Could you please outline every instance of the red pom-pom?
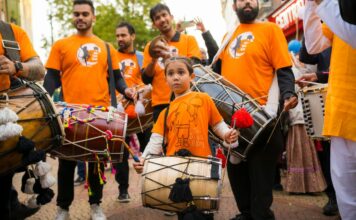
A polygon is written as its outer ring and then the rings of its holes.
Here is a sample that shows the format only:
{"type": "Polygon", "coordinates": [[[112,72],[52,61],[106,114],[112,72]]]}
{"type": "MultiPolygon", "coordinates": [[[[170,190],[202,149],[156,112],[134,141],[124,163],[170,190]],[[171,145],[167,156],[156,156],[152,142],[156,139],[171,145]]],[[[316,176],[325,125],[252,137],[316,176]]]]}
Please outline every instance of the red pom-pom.
{"type": "Polygon", "coordinates": [[[234,125],[238,128],[248,128],[252,126],[254,122],[252,117],[248,111],[244,108],[242,108],[238,110],[233,114],[231,122],[231,126],[235,126],[234,125]]]}
{"type": "Polygon", "coordinates": [[[110,130],[106,130],[105,133],[107,139],[110,140],[112,139],[113,135],[113,134],[110,130]]]}
{"type": "Polygon", "coordinates": [[[217,158],[221,159],[222,164],[222,168],[225,168],[226,164],[226,158],[224,154],[223,153],[221,148],[217,148],[216,155],[217,158]]]}
{"type": "Polygon", "coordinates": [[[135,110],[135,106],[130,104],[130,105],[127,106],[125,110],[126,114],[127,114],[129,119],[135,119],[137,116],[137,114],[135,110]]]}

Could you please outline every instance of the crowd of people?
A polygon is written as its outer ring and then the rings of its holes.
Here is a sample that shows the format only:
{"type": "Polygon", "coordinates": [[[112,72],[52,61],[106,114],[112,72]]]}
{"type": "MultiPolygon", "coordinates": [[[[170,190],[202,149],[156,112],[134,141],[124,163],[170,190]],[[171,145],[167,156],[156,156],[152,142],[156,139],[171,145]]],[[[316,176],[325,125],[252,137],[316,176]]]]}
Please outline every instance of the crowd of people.
{"type": "MultiPolygon", "coordinates": [[[[232,6],[240,23],[231,31],[226,34],[219,48],[213,37],[199,18],[192,22],[201,32],[206,45],[207,51],[199,47],[197,40],[184,32],[185,27],[182,22],[175,23],[169,7],[160,3],[151,8],[149,14],[154,28],[161,34],[148,43],[142,53],[134,47],[136,32],[133,25],[125,21],[118,23],[115,32],[118,50],[93,34],[93,25],[96,19],[94,6],[91,0],[73,0],[73,23],[77,33],[54,42],[44,67],[32,46],[26,33],[18,26],[0,21],[1,39],[7,39],[8,32],[2,26],[10,27],[15,41],[20,49],[0,44],[0,91],[5,91],[12,87],[17,78],[33,81],[44,80],[43,86],[51,96],[60,87],[60,100],[69,103],[112,106],[108,81],[109,69],[113,71],[115,90],[129,100],[136,100],[136,87],[144,84],[152,86],[151,99],[154,125],[136,134],[138,139],[128,134],[124,142],[137,142],[141,152],[139,160],[132,162],[137,173],[142,173],[147,159],[152,155],[209,157],[216,154],[208,134],[209,128],[221,140],[226,151],[238,147],[240,132],[232,125],[227,125],[210,95],[191,90],[191,82],[194,78],[194,64],[207,65],[252,98],[274,118],[274,127],[261,135],[244,160],[233,154],[227,154],[227,169],[230,186],[239,212],[231,219],[242,220],[276,219],[271,206],[276,185],[288,192],[299,194],[321,192],[325,191],[328,201],[322,211],[326,215],[340,215],[341,219],[349,220],[356,219],[356,159],[356,106],[355,102],[356,46],[356,28],[355,15],[349,12],[356,7],[344,0],[307,0],[303,19],[304,25],[304,36],[302,40],[294,40],[288,43],[278,24],[258,20],[259,0],[234,0],[232,6]],[[324,139],[312,140],[307,132],[302,102],[298,94],[303,88],[315,84],[327,84],[323,133],[324,139]],[[286,159],[286,183],[281,187],[279,164],[282,154],[286,159]],[[14,58],[11,54],[15,49],[20,55],[14,58]],[[106,61],[110,56],[112,65],[106,61]]],[[[57,220],[69,219],[69,209],[74,200],[74,186],[88,181],[90,188],[89,199],[91,219],[104,220],[106,216],[100,205],[104,190],[100,175],[104,170],[104,164],[91,162],[87,164],[62,158],[58,160],[57,220]],[[77,180],[74,173],[77,166],[78,172],[77,180]]],[[[40,208],[31,208],[19,202],[12,181],[15,171],[0,175],[0,207],[1,219],[22,219],[35,213],[40,208]]],[[[130,151],[124,147],[122,162],[114,164],[116,172],[115,177],[118,184],[118,202],[130,202],[129,187],[129,165],[130,151]]],[[[214,219],[214,214],[201,214],[194,219],[214,219]]],[[[177,212],[178,219],[189,219],[185,212],[177,212]]]]}

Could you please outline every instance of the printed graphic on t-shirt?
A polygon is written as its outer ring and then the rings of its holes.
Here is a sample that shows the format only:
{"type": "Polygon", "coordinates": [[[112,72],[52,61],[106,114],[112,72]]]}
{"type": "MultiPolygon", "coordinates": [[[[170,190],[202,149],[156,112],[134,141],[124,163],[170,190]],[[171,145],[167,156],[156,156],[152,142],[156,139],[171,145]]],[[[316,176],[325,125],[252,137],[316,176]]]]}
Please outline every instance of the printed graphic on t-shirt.
{"type": "Polygon", "coordinates": [[[203,101],[201,97],[196,97],[191,99],[190,99],[179,104],[179,105],[172,113],[171,127],[173,130],[172,132],[177,139],[177,143],[176,148],[189,148],[200,147],[204,145],[203,135],[201,130],[199,126],[198,113],[204,111],[202,108],[203,104],[203,101]]]}
{"type": "Polygon", "coordinates": [[[101,51],[100,47],[93,43],[88,43],[83,45],[82,45],[78,48],[77,53],[77,58],[81,64],[82,65],[88,67],[95,65],[98,61],[98,55],[99,55],[101,51]]]}
{"type": "Polygon", "coordinates": [[[254,36],[252,32],[244,32],[236,37],[232,43],[230,45],[229,49],[230,55],[234,58],[239,58],[245,54],[246,49],[248,45],[254,41],[254,36]]]}
{"type": "Polygon", "coordinates": [[[131,78],[134,70],[136,67],[136,63],[131,59],[123,59],[125,60],[121,60],[120,64],[119,62],[119,67],[121,71],[125,78],[131,78]]]}
{"type": "MultiPolygon", "coordinates": [[[[169,52],[172,57],[178,56],[179,55],[178,51],[179,52],[178,48],[177,48],[174,46],[170,45],[169,48],[169,52]]],[[[164,69],[164,63],[162,58],[160,57],[158,60],[159,67],[162,69],[164,69]]]]}

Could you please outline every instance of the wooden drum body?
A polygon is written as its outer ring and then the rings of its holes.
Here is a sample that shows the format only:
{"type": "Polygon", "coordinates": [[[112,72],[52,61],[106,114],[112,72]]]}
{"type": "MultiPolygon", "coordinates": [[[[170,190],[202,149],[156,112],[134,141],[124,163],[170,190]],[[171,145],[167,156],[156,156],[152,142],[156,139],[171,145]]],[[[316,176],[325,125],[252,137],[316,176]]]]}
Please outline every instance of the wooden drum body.
{"type": "Polygon", "coordinates": [[[52,154],[62,159],[92,162],[98,161],[100,160],[116,162],[121,162],[124,148],[123,143],[125,140],[127,120],[127,115],[124,113],[116,111],[110,113],[106,107],[94,107],[87,105],[57,103],[56,106],[62,117],[66,135],[63,146],[52,151],[52,154]]]}
{"type": "MultiPolygon", "coordinates": [[[[0,109],[8,108],[15,112],[19,118],[16,123],[24,128],[21,135],[35,143],[35,150],[42,150],[46,152],[52,149],[59,147],[63,143],[64,131],[60,118],[50,97],[43,87],[38,84],[30,82],[20,82],[17,86],[8,90],[0,92],[0,109]]],[[[13,171],[22,166],[22,153],[18,152],[17,145],[20,136],[15,136],[0,142],[0,174],[5,173],[8,171],[13,171]]]]}
{"type": "MultiPolygon", "coordinates": [[[[134,118],[128,118],[127,129],[127,133],[128,135],[143,132],[147,129],[153,126],[153,109],[151,103],[151,86],[149,85],[141,85],[137,87],[138,99],[141,100],[145,108],[145,114],[134,118]]],[[[120,94],[117,98],[119,103],[120,101],[125,109],[129,105],[134,105],[134,103],[133,102],[126,99],[120,94]]]]}
{"type": "MultiPolygon", "coordinates": [[[[245,160],[250,149],[259,139],[263,133],[270,132],[273,125],[273,118],[254,100],[230,82],[225,79],[208,68],[201,65],[195,65],[194,68],[195,78],[193,83],[192,90],[207,93],[213,100],[217,108],[227,124],[231,124],[232,115],[240,108],[245,108],[251,115],[254,121],[252,127],[240,129],[239,142],[239,147],[233,149],[231,153],[245,160]]],[[[210,133],[210,135],[215,141],[219,141],[218,137],[215,136],[210,133]]]]}

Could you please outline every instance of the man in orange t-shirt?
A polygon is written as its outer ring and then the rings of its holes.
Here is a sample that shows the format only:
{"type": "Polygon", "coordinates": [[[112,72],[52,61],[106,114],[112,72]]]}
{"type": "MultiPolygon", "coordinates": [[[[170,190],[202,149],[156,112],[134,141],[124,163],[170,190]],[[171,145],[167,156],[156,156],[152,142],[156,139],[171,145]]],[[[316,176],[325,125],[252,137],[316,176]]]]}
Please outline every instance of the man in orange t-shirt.
{"type": "MultiPolygon", "coordinates": [[[[267,101],[267,97],[275,74],[277,74],[278,82],[283,109],[286,112],[297,104],[297,99],[294,89],[294,78],[291,68],[291,60],[288,53],[287,43],[282,31],[276,24],[266,22],[262,23],[255,20],[258,14],[258,0],[252,0],[248,1],[242,0],[234,0],[233,8],[236,12],[241,24],[236,29],[226,45],[219,57],[220,60],[216,66],[221,66],[221,69],[216,68],[216,72],[220,72],[223,76],[253,98],[257,100],[261,105],[265,105],[267,101]]],[[[274,219],[273,213],[270,209],[273,198],[272,191],[277,161],[283,147],[283,139],[280,127],[278,126],[273,133],[268,143],[269,134],[264,137],[259,137],[261,141],[252,148],[247,156],[247,161],[235,164],[228,162],[228,172],[231,186],[238,208],[241,213],[235,219],[274,219]]]]}
{"type": "Polygon", "coordinates": [[[149,55],[150,41],[146,46],[144,50],[143,70],[142,79],[145,84],[152,84],[152,97],[153,115],[154,121],[156,121],[160,112],[166,107],[169,102],[171,92],[165,80],[163,59],[172,56],[185,56],[191,58],[195,62],[200,63],[201,55],[197,40],[192,36],[177,32],[173,26],[173,15],[171,15],[170,10],[166,5],[159,3],[150,9],[150,17],[153,23],[153,26],[159,30],[161,34],[167,42],[167,46],[156,45],[153,49],[160,58],[154,58],[149,55]]]}
{"type": "MultiPolygon", "coordinates": [[[[3,35],[0,31],[0,41],[4,43],[0,45],[0,92],[8,89],[16,83],[15,78],[18,77],[32,81],[42,80],[45,71],[43,65],[34,49],[28,36],[24,30],[15,24],[10,24],[11,29],[14,37],[14,41],[18,44],[20,60],[11,60],[9,53],[10,48],[4,50],[3,44],[10,46],[5,44],[9,42],[3,41],[8,39],[3,39],[3,35]]],[[[16,190],[12,189],[12,180],[14,173],[11,171],[4,175],[0,175],[0,211],[2,219],[19,218],[25,218],[35,213],[39,209],[30,209],[19,203],[16,190]],[[18,207],[14,208],[14,203],[18,207]],[[15,209],[11,210],[11,208],[15,209]]],[[[0,21],[2,26],[9,25],[2,21],[0,21]]]]}
{"type": "Polygon", "coordinates": [[[141,71],[143,59],[143,54],[139,51],[135,50],[134,45],[134,41],[136,37],[136,33],[134,27],[130,23],[126,22],[122,22],[116,26],[116,38],[119,48],[117,53],[119,62],[119,67],[122,73],[128,87],[138,86],[143,84],[141,77],[141,71]]]}
{"type": "MultiPolygon", "coordinates": [[[[141,86],[143,83],[141,79],[141,71],[143,56],[140,51],[135,50],[134,46],[134,42],[136,35],[135,29],[130,23],[126,22],[122,22],[116,26],[116,38],[119,48],[117,53],[118,55],[119,66],[124,78],[126,82],[129,87],[141,86]]],[[[130,202],[130,197],[128,192],[129,182],[129,167],[128,163],[129,153],[125,147],[123,157],[123,162],[115,164],[116,170],[115,178],[119,185],[119,195],[117,199],[120,202],[130,202]]],[[[151,127],[142,132],[136,134],[140,144],[140,150],[142,153],[149,140],[151,133],[150,134],[151,127]]],[[[126,137],[126,142],[129,143],[130,141],[130,137],[126,137]]]]}
{"type": "MultiPolygon", "coordinates": [[[[109,106],[110,102],[108,80],[108,71],[107,52],[105,42],[93,34],[93,29],[92,24],[95,20],[94,7],[92,2],[87,0],[75,0],[73,3],[73,23],[77,31],[77,33],[54,43],[46,65],[47,73],[45,77],[44,86],[52,96],[55,89],[61,86],[64,101],[70,103],[109,106]]],[[[69,219],[69,209],[74,197],[73,181],[75,169],[77,162],[59,159],[58,182],[58,193],[57,200],[58,210],[56,219],[69,219]]],[[[103,187],[100,183],[99,173],[97,163],[89,163],[88,178],[92,192],[89,196],[89,201],[91,209],[91,219],[107,219],[100,206],[103,187]]],[[[132,90],[127,87],[119,69],[117,54],[114,48],[110,44],[110,52],[116,87],[119,92],[129,97],[133,95],[132,90]]],[[[102,162],[99,169],[104,170],[102,162]]]]}

